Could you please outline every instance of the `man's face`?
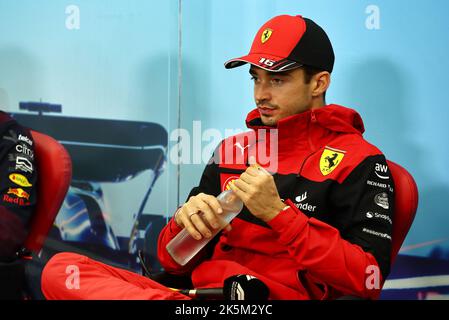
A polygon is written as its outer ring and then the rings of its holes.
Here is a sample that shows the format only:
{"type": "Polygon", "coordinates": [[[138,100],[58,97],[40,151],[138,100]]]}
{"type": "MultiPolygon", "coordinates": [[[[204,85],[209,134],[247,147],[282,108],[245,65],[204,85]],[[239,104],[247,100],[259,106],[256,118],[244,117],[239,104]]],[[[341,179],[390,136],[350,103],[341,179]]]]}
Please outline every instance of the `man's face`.
{"type": "Polygon", "coordinates": [[[304,74],[304,70],[301,68],[294,69],[289,71],[276,73],[267,71],[251,65],[250,73],[254,82],[254,96],[256,104],[260,113],[263,124],[269,126],[275,126],[279,120],[289,116],[303,112],[310,109],[312,105],[312,84],[305,84],[304,74]]]}

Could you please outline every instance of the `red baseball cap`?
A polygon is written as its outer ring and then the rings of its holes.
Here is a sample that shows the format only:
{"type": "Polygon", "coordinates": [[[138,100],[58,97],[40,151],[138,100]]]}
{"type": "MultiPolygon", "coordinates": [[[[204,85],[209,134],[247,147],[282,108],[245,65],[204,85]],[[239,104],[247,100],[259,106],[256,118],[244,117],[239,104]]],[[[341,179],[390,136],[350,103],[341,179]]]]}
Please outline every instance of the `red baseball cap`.
{"type": "Polygon", "coordinates": [[[260,28],[255,37],[249,54],[238,58],[234,58],[224,63],[227,69],[241,66],[248,63],[272,72],[281,72],[289,70],[305,65],[332,72],[335,58],[332,45],[326,33],[321,27],[311,20],[298,15],[294,16],[288,15],[280,15],[271,19],[260,28]]]}

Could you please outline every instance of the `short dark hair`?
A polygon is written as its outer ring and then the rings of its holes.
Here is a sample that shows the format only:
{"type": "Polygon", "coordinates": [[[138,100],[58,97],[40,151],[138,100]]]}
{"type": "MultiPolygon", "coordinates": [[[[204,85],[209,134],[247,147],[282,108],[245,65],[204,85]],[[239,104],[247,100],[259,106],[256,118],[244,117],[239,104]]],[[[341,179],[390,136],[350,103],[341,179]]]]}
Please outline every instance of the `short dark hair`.
{"type": "MultiPolygon", "coordinates": [[[[301,67],[304,71],[304,76],[305,84],[309,84],[310,83],[313,76],[321,72],[325,71],[327,71],[322,69],[306,65],[301,66],[301,67]]],[[[325,102],[326,93],[325,91],[323,94],[323,99],[325,102]]]]}

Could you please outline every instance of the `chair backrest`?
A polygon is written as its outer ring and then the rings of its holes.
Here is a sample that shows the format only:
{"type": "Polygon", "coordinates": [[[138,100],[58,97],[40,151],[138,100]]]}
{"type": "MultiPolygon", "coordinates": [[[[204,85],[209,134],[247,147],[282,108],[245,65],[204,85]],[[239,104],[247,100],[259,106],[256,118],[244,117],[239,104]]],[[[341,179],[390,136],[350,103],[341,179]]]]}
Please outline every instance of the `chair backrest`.
{"type": "Polygon", "coordinates": [[[388,165],[394,182],[395,199],[395,203],[393,221],[392,244],[391,263],[393,263],[413,222],[418,206],[418,191],[416,183],[410,173],[405,169],[399,165],[391,161],[387,160],[388,165]]]}
{"type": "Polygon", "coordinates": [[[36,252],[40,251],[47,236],[62,205],[70,185],[72,173],[72,166],[70,157],[67,151],[58,141],[47,135],[35,131],[31,131],[32,136],[35,144],[34,146],[35,164],[37,168],[38,176],[37,181],[37,195],[36,208],[32,218],[30,232],[25,242],[25,249],[36,252]]]}

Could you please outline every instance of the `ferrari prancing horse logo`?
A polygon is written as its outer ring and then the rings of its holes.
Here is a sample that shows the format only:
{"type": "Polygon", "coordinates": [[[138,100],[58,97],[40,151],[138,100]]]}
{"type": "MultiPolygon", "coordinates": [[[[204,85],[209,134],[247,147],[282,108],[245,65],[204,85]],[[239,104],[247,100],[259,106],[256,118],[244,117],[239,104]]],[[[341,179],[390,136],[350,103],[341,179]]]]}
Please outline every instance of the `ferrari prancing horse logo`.
{"type": "Polygon", "coordinates": [[[271,36],[273,32],[273,30],[268,28],[266,29],[262,32],[261,38],[261,42],[264,44],[267,40],[268,41],[271,36]]]}
{"type": "Polygon", "coordinates": [[[321,173],[325,176],[331,173],[341,162],[344,156],[345,152],[341,150],[335,149],[329,147],[325,147],[320,159],[320,169],[321,173]]]}

